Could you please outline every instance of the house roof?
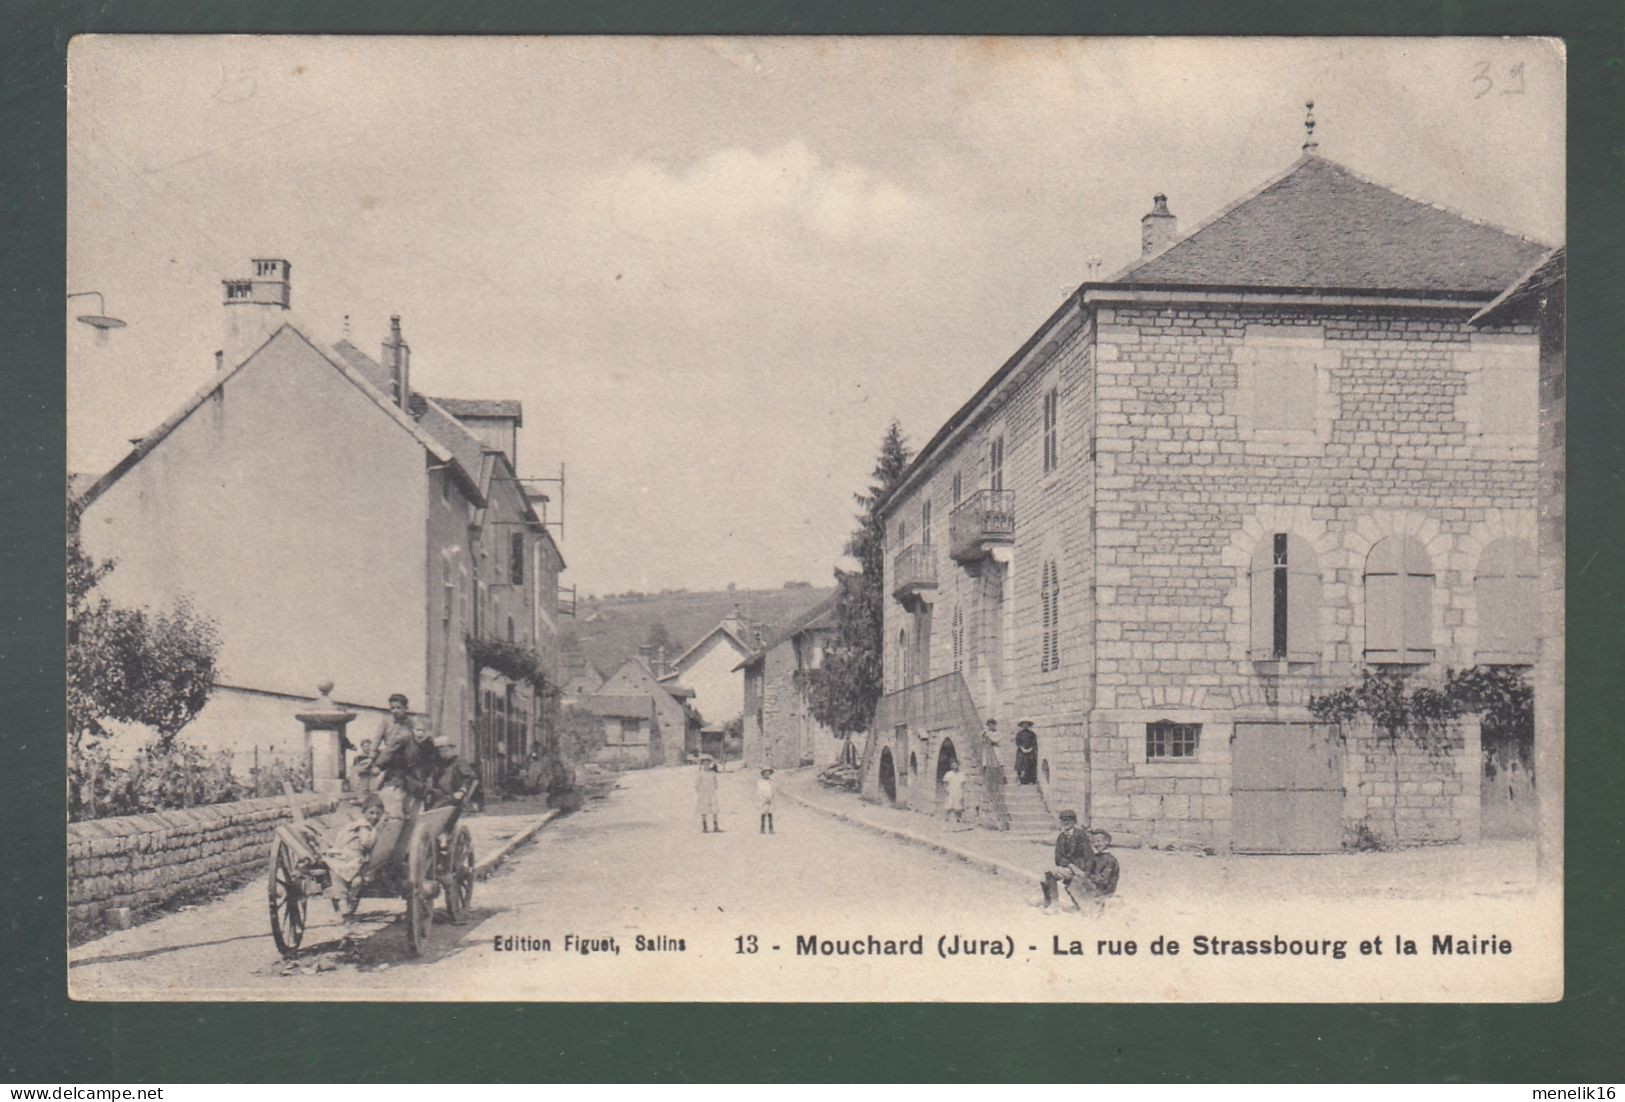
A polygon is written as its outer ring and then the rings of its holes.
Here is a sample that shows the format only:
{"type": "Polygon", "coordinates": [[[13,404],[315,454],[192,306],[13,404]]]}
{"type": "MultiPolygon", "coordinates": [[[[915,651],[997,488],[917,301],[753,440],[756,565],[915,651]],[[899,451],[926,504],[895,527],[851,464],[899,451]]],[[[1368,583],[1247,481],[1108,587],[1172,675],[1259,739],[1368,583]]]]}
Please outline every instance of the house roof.
{"type": "Polygon", "coordinates": [[[724,621],[703,636],[672,662],[673,670],[662,679],[674,679],[682,672],[680,668],[686,660],[700,651],[711,639],[720,634],[733,645],[741,655],[747,654],[750,649],[740,637],[726,625],[728,621],[724,621]]]}
{"type": "Polygon", "coordinates": [[[770,651],[806,631],[822,627],[832,627],[835,623],[836,596],[832,594],[809,609],[799,618],[771,636],[758,648],[746,657],[733,670],[740,670],[760,660],[770,651]]]}
{"type": "Polygon", "coordinates": [[[1408,292],[1419,297],[1492,297],[1537,262],[1549,247],[1445,208],[1406,196],[1319,155],[1306,155],[1160,252],[1135,261],[1104,281],[1082,283],[938,430],[916,456],[879,509],[884,515],[957,430],[970,421],[996,390],[1091,291],[1138,288],[1225,290],[1244,289],[1358,293],[1408,292]]]}
{"type": "Polygon", "coordinates": [[[593,714],[604,717],[623,718],[649,718],[653,713],[653,698],[645,694],[599,694],[588,698],[585,702],[585,707],[593,714]]]}
{"type": "Polygon", "coordinates": [[[291,324],[284,324],[256,350],[235,366],[217,374],[158,427],[140,439],[126,456],[85,491],[81,502],[87,506],[149,453],[227,382],[262,356],[276,354],[284,349],[294,352],[307,351],[338,371],[365,394],[439,462],[447,463],[478,505],[484,502],[477,483],[478,465],[470,467],[441,439],[429,432],[391,400],[364,368],[355,363],[350,356],[326,352],[291,324]]]}
{"type": "Polygon", "coordinates": [[[1469,320],[1475,326],[1507,320],[1521,313],[1542,291],[1565,281],[1566,251],[1562,246],[1549,252],[1515,282],[1469,320]]]}
{"type": "Polygon", "coordinates": [[[1503,288],[1542,256],[1548,247],[1431,203],[1419,201],[1365,178],[1331,160],[1314,155],[1302,157],[1285,172],[1233,204],[1163,251],[1135,262],[1108,281],[1115,284],[1493,293],[1503,288]]]}
{"type": "Polygon", "coordinates": [[[512,419],[517,427],[522,427],[522,403],[516,399],[483,399],[435,398],[431,399],[456,418],[493,418],[512,419]]]}

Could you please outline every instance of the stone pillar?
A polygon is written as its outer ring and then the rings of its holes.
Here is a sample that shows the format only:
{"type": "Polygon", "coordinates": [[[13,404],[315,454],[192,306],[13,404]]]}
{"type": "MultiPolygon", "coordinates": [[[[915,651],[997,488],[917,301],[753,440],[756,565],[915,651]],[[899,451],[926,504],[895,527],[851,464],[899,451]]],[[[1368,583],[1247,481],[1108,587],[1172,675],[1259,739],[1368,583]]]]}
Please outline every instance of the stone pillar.
{"type": "Polygon", "coordinates": [[[335,704],[330,696],[335,684],[330,680],[324,680],[317,685],[319,696],[311,708],[296,714],[296,718],[304,725],[305,733],[304,745],[311,756],[314,790],[323,793],[337,793],[343,790],[345,774],[344,748],[347,743],[346,728],[357,715],[335,704]]]}

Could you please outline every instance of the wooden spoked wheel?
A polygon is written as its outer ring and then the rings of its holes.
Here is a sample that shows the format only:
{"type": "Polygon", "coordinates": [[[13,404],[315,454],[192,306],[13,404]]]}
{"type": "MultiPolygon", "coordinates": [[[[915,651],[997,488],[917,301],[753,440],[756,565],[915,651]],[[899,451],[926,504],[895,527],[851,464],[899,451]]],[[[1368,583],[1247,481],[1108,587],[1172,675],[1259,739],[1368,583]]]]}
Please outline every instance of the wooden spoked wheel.
{"type": "Polygon", "coordinates": [[[413,955],[421,955],[427,946],[434,915],[434,895],[438,887],[436,880],[436,842],[432,832],[419,826],[414,832],[409,847],[407,884],[404,893],[407,910],[407,935],[409,947],[413,955]]]}
{"type": "Polygon", "coordinates": [[[476,877],[476,861],[471,834],[466,826],[459,825],[450,847],[449,865],[445,879],[446,907],[449,916],[454,923],[461,923],[471,909],[476,877]]]}
{"type": "Polygon", "coordinates": [[[296,871],[293,852],[280,837],[273,840],[268,877],[268,903],[272,937],[279,951],[285,957],[294,957],[299,949],[307,921],[308,898],[305,894],[302,882],[296,871]]]}

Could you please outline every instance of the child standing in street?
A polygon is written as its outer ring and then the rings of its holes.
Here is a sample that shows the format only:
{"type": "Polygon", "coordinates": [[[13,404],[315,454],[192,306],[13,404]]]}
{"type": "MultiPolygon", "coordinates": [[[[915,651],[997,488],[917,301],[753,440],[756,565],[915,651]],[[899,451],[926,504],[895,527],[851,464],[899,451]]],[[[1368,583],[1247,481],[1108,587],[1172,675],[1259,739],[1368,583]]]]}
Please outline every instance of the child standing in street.
{"type": "Polygon", "coordinates": [[[702,759],[696,783],[697,808],[702,824],[702,833],[721,832],[718,823],[718,770],[716,765],[708,759],[702,759]]]}
{"type": "Polygon", "coordinates": [[[764,768],[757,784],[757,790],[760,818],[760,833],[774,834],[773,809],[774,786],[771,778],[774,772],[773,768],[764,768]]]}

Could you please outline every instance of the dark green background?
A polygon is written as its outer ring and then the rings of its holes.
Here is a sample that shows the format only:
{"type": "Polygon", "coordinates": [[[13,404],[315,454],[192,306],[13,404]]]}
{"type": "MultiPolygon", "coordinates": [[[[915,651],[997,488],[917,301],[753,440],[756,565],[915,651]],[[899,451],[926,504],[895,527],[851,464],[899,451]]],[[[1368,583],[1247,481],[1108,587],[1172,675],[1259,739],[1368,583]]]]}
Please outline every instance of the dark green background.
{"type": "Polygon", "coordinates": [[[594,2],[541,4],[369,0],[272,4],[267,0],[72,3],[0,2],[0,234],[0,418],[0,702],[0,881],[4,886],[0,950],[0,1082],[399,1080],[1020,1080],[1040,1078],[1135,1081],[1473,1080],[1596,1083],[1622,1079],[1622,852],[1621,595],[1622,353],[1620,248],[1625,224],[1625,0],[1578,2],[1215,3],[833,4],[594,2]],[[65,50],[70,36],[81,31],[548,33],[1555,34],[1569,39],[1569,518],[1567,999],[1541,1006],[1016,1006],[91,1005],[66,1001],[63,943],[62,538],[65,50]]]}

